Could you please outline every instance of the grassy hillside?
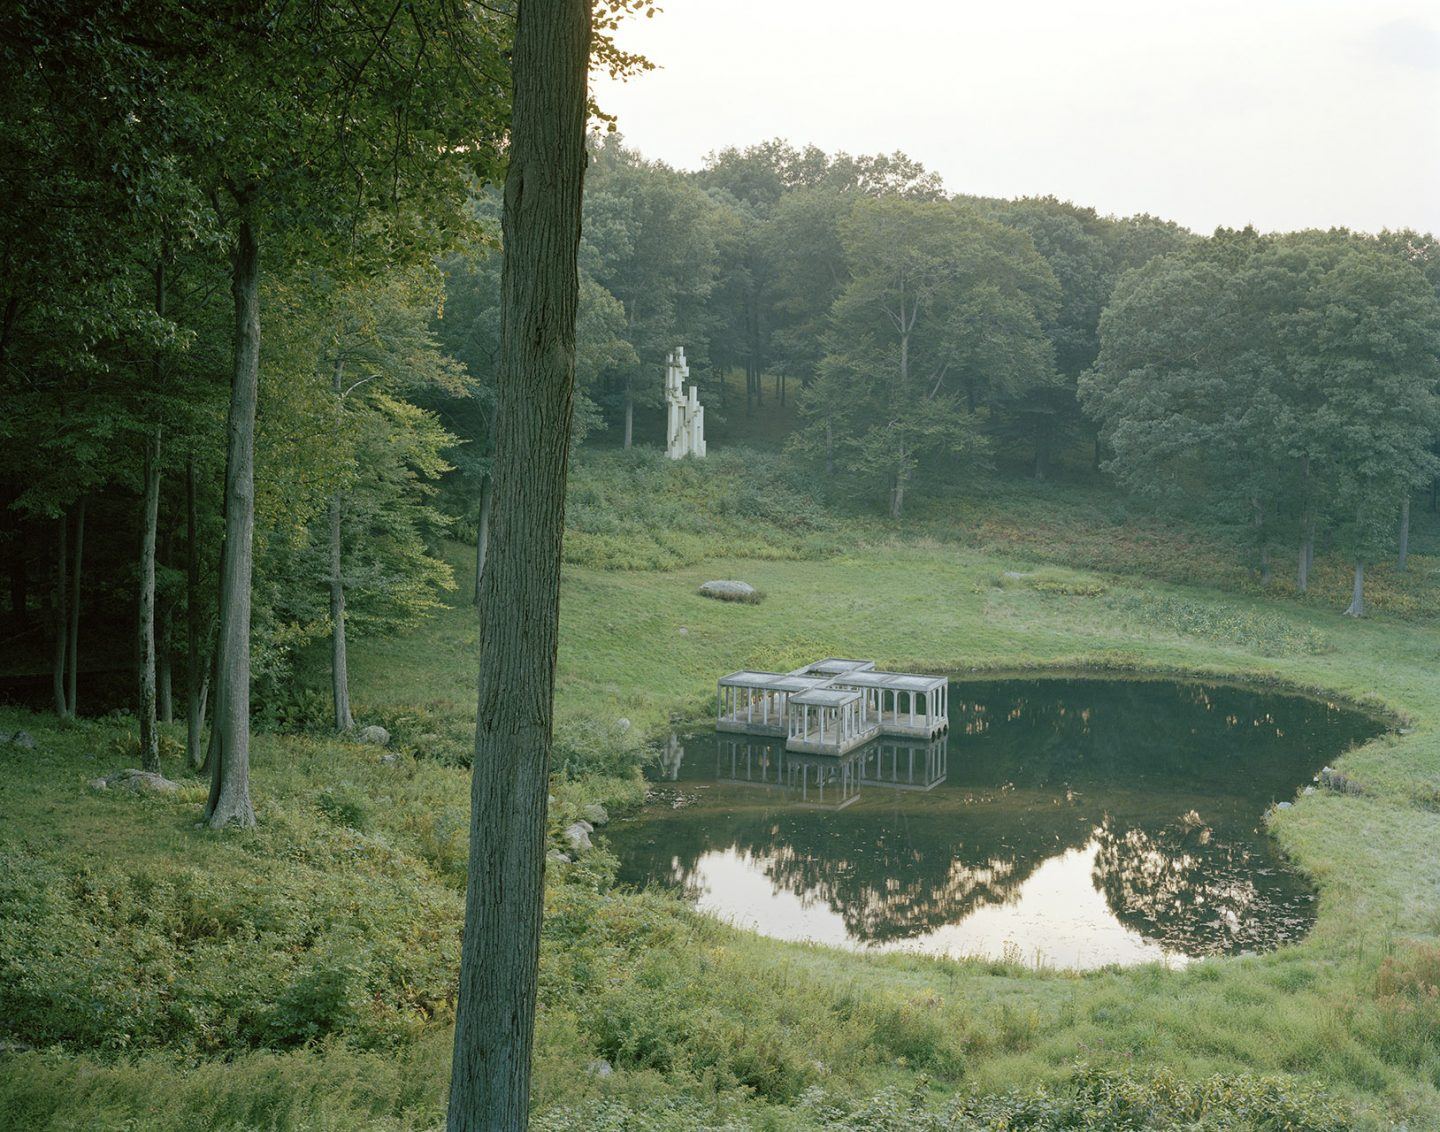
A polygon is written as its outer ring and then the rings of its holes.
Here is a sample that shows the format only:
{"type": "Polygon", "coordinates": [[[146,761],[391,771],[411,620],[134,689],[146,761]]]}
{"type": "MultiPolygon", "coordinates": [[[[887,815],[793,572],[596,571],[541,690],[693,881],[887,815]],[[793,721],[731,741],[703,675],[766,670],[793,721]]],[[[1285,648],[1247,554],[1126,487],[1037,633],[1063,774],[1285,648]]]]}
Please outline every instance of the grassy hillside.
{"type": "MultiPolygon", "coordinates": [[[[742,459],[681,468],[615,454],[581,464],[575,530],[636,547],[642,569],[572,546],[562,596],[556,831],[589,801],[634,805],[642,746],[707,711],[715,674],[744,665],[787,667],[821,654],[873,656],[883,664],[946,671],[1082,666],[1232,676],[1322,692],[1393,713],[1405,729],[1346,755],[1340,765],[1364,794],[1311,793],[1271,819],[1276,836],[1321,886],[1317,926],[1306,942],[1270,955],[1077,974],[907,956],[872,957],[764,940],[698,916],[667,896],[613,890],[605,851],[549,871],[536,1091],[543,1128],[1387,1127],[1432,1125],[1440,1102],[1440,635],[1420,608],[1348,622],[1327,594],[1301,602],[1258,592],[1205,531],[1147,521],[1102,494],[1070,489],[930,504],[910,529],[833,513],[773,465],[742,459]],[[743,577],[768,594],[762,605],[717,604],[694,592],[709,577],[743,577]],[[969,1107],[947,1125],[931,1115],[959,1098],[969,1107]],[[607,1078],[584,1071],[598,1057],[616,1067],[607,1078]]],[[[261,737],[252,770],[260,828],[215,836],[194,830],[204,787],[190,778],[175,796],[144,798],[87,790],[87,779],[132,763],[124,718],[54,727],[42,716],[0,711],[0,730],[30,729],[38,749],[0,748],[0,1030],[34,1049],[0,1056],[0,1114],[23,1128],[431,1128],[442,1118],[465,855],[466,745],[476,672],[474,610],[459,602],[409,638],[355,647],[356,713],[394,731],[399,759],[312,733],[261,737]]],[[[1395,593],[1425,595],[1434,564],[1421,558],[1395,593]]]]}

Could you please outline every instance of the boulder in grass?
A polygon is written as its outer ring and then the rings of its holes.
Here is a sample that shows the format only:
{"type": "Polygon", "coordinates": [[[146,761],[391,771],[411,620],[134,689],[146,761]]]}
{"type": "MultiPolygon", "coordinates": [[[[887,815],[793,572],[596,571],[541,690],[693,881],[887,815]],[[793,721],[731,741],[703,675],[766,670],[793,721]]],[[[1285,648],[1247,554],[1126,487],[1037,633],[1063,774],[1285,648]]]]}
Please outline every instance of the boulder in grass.
{"type": "Polygon", "coordinates": [[[593,826],[587,821],[576,821],[570,825],[563,831],[563,835],[573,851],[578,853],[592,849],[592,843],[589,835],[593,830],[593,826]]]}
{"type": "Polygon", "coordinates": [[[370,725],[361,729],[356,736],[356,741],[363,744],[385,746],[389,744],[391,737],[387,729],[378,725],[370,725]]]}
{"type": "Polygon", "coordinates": [[[583,817],[588,822],[596,826],[606,825],[609,819],[606,807],[597,801],[585,805],[582,810],[583,817]]]}
{"type": "Polygon", "coordinates": [[[36,742],[32,735],[23,729],[14,733],[9,739],[9,744],[28,750],[33,750],[36,746],[36,742]]]}
{"type": "Polygon", "coordinates": [[[94,789],[124,789],[137,793],[152,793],[169,794],[180,790],[180,785],[158,773],[138,769],[130,768],[115,773],[107,777],[90,780],[89,786],[94,789]]]}
{"type": "Polygon", "coordinates": [[[704,583],[699,587],[698,594],[718,600],[754,604],[762,600],[763,595],[756,588],[745,582],[736,580],[712,580],[704,583]]]}

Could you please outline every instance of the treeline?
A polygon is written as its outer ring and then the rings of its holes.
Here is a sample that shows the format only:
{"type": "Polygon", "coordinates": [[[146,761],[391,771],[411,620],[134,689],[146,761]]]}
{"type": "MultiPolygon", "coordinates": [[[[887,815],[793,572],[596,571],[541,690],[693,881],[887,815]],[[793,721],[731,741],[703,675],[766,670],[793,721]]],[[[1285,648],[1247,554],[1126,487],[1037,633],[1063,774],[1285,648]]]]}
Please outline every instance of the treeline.
{"type": "Polygon", "coordinates": [[[1401,571],[1407,566],[1410,496],[1437,474],[1435,442],[1440,426],[1437,380],[1440,376],[1440,246],[1431,238],[1403,232],[1370,237],[1340,231],[1264,236],[1248,231],[1219,233],[1181,255],[1161,259],[1124,278],[1101,322],[1102,353],[1080,389],[1087,410],[1101,422],[1112,457],[1106,465],[1126,487],[1203,516],[1251,524],[1260,577],[1270,580],[1272,550],[1287,544],[1294,554],[1296,588],[1306,591],[1318,536],[1334,544],[1355,563],[1351,616],[1364,614],[1364,566],[1393,554],[1401,571]]]}
{"type": "Polygon", "coordinates": [[[903,516],[907,491],[961,483],[998,448],[1023,452],[1035,477],[1043,478],[1056,454],[1082,446],[1125,487],[1197,520],[1242,527],[1254,549],[1257,575],[1268,583],[1281,545],[1292,547],[1297,589],[1305,591],[1317,541],[1348,554],[1356,566],[1352,613],[1362,613],[1364,565],[1392,552],[1405,568],[1411,493],[1436,475],[1436,366],[1440,244],[1410,230],[1370,236],[1340,230],[1264,236],[1247,229],[1202,238],[1152,216],[1117,218],[1050,198],[1009,201],[947,196],[936,177],[903,155],[854,157],[776,142],[718,153],[689,175],[645,160],[609,136],[593,145],[581,271],[587,308],[580,332],[587,427],[607,422],[631,444],[634,407],[657,399],[656,360],[683,341],[713,408],[726,412],[724,375],[744,370],[746,413],[763,412],[764,399],[798,399],[800,425],[786,447],[836,497],[851,496],[903,516]]]}

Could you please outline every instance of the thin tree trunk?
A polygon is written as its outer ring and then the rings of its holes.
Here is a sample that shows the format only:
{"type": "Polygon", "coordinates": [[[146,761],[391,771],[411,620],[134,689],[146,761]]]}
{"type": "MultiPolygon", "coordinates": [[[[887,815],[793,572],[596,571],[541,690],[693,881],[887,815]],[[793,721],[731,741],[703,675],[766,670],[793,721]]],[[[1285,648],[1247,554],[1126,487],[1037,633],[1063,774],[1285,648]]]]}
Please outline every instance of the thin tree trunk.
{"type": "Polygon", "coordinates": [[[348,663],[345,604],[342,569],[342,494],[337,490],[330,503],[329,528],[330,575],[329,580],[330,613],[332,622],[332,688],[334,727],[337,732],[346,732],[354,727],[348,684],[348,663]]]}
{"type": "Polygon", "coordinates": [[[450,1131],[522,1132],[528,1126],[531,1052],[534,1030],[565,493],[574,392],[577,265],[584,167],[590,24],[590,0],[520,0],[513,52],[513,121],[503,210],[502,349],[496,427],[494,546],[483,584],[477,722],[467,896],[448,1121],[450,1131]]]}
{"type": "Polygon", "coordinates": [[[1268,586],[1272,580],[1272,572],[1270,558],[1270,549],[1265,526],[1263,504],[1258,500],[1252,498],[1252,506],[1254,510],[1254,525],[1257,533],[1260,581],[1262,586],[1268,586]]]}
{"type": "Polygon", "coordinates": [[[1308,592],[1308,581],[1313,561],[1315,534],[1315,520],[1313,515],[1307,515],[1304,520],[1301,543],[1299,549],[1297,573],[1297,590],[1302,593],[1308,592]]]}
{"type": "Polygon", "coordinates": [[[68,611],[66,695],[67,699],[67,715],[73,719],[78,713],[77,689],[78,683],[78,634],[86,509],[86,500],[82,497],[76,506],[72,565],[70,573],[71,590],[68,611]]]}
{"type": "Polygon", "coordinates": [[[1399,536],[1399,542],[1397,564],[1397,571],[1404,573],[1407,566],[1410,529],[1410,516],[1411,502],[1408,488],[1402,503],[1399,536]]]}
{"type": "Polygon", "coordinates": [[[27,524],[15,513],[12,517],[14,534],[14,551],[10,568],[10,603],[13,622],[18,632],[28,628],[28,565],[26,553],[26,542],[27,524]]]}
{"type": "Polygon", "coordinates": [[[68,718],[69,714],[65,683],[68,631],[68,532],[69,517],[67,511],[59,516],[56,527],[56,538],[54,618],[55,633],[52,672],[53,695],[56,713],[61,719],[68,718]]]}
{"type": "Polygon", "coordinates": [[[631,448],[633,437],[633,412],[632,377],[628,373],[625,378],[624,401],[624,436],[623,447],[627,450],[631,448]]]}
{"type": "Polygon", "coordinates": [[[203,759],[199,769],[212,772],[220,756],[221,742],[221,732],[215,721],[218,716],[218,704],[220,696],[219,664],[220,659],[217,639],[216,646],[212,647],[206,678],[207,690],[214,689],[214,702],[209,704],[211,721],[203,759]]]}
{"type": "Polygon", "coordinates": [[[833,421],[827,417],[825,428],[825,464],[827,477],[833,478],[835,471],[835,467],[833,451],[833,421]]]}
{"type": "Polygon", "coordinates": [[[201,688],[208,688],[208,674],[203,676],[200,644],[201,624],[200,577],[195,459],[192,453],[187,461],[186,474],[187,597],[186,602],[187,663],[186,668],[186,762],[192,769],[199,769],[203,762],[202,737],[205,714],[205,698],[201,688]]]}
{"type": "Polygon", "coordinates": [[[1357,618],[1365,616],[1364,589],[1364,573],[1365,567],[1363,561],[1356,560],[1354,567],[1354,581],[1351,602],[1344,615],[1357,618]]]}
{"type": "Polygon", "coordinates": [[[156,594],[156,558],[160,481],[160,453],[161,433],[158,424],[146,443],[144,462],[144,478],[145,490],[142,517],[142,534],[138,607],[138,640],[140,656],[139,703],[140,752],[142,769],[158,772],[160,768],[159,740],[157,722],[156,638],[155,598],[156,594]]]}
{"type": "Polygon", "coordinates": [[[254,505],[254,440],[260,344],[259,291],[260,270],[259,243],[252,189],[242,192],[232,277],[235,313],[234,366],[227,426],[227,458],[225,496],[225,547],[222,559],[216,700],[213,728],[219,732],[211,767],[212,781],[203,819],[214,829],[234,823],[247,828],[256,822],[249,794],[249,729],[251,596],[254,505]]]}
{"type": "Polygon", "coordinates": [[[477,528],[474,592],[473,590],[473,604],[479,605],[481,594],[481,585],[488,555],[489,535],[493,501],[493,477],[487,472],[482,480],[477,528]]]}

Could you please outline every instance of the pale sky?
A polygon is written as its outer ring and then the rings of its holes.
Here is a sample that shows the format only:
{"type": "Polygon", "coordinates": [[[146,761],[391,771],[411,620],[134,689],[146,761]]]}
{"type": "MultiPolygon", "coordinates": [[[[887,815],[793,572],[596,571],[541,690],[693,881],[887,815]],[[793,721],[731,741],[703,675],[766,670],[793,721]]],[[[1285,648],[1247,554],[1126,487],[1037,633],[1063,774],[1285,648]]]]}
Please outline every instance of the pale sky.
{"type": "Polygon", "coordinates": [[[1409,0],[993,0],[660,0],[663,11],[622,29],[620,44],[648,55],[660,68],[621,86],[599,78],[595,93],[633,147],[682,168],[696,168],[711,150],[778,137],[851,153],[903,150],[939,173],[951,191],[1000,196],[1051,194],[1115,214],[1152,212],[1201,231],[1250,223],[1267,230],[1343,225],[1363,230],[1408,226],[1440,232],[1440,3],[1409,0]]]}

